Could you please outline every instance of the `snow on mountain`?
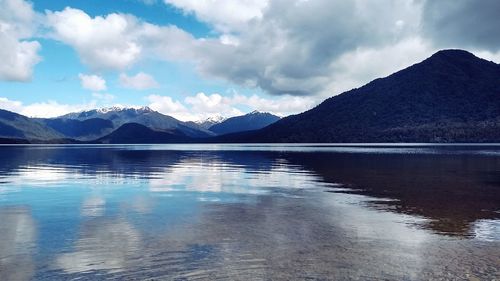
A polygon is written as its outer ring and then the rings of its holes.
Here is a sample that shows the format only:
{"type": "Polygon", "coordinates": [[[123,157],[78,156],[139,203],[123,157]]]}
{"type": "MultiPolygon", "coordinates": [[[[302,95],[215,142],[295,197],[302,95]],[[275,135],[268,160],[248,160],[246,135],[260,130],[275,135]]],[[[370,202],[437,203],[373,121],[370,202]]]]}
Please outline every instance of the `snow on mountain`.
{"type": "Polygon", "coordinates": [[[216,115],[212,116],[202,120],[196,121],[194,122],[197,124],[201,127],[205,129],[207,129],[216,124],[218,124],[226,120],[227,118],[220,115],[216,115]]]}

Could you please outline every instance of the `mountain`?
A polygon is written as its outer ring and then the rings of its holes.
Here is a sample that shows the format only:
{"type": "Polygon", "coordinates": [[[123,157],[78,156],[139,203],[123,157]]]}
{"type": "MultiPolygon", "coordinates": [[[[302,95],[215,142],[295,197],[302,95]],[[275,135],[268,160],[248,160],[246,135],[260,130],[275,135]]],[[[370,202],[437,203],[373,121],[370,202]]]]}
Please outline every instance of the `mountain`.
{"type": "Polygon", "coordinates": [[[442,50],[423,61],[382,79],[377,79],[360,88],[354,89],[328,99],[313,109],[297,115],[287,117],[263,129],[253,132],[241,134],[234,134],[216,139],[214,141],[237,142],[500,142],[500,65],[477,57],[467,51],[459,50],[442,50]]]}
{"type": "Polygon", "coordinates": [[[101,108],[77,112],[69,113],[59,117],[60,118],[83,120],[94,118],[100,118],[110,120],[117,120],[127,118],[132,118],[143,113],[147,113],[153,111],[148,107],[133,108],[129,108],[118,106],[111,107],[101,108]]]}
{"type": "MultiPolygon", "coordinates": [[[[13,139],[36,140],[42,140],[57,139],[64,138],[64,135],[59,133],[51,128],[41,123],[36,120],[19,114],[4,110],[0,109],[0,137],[6,139],[13,139]]],[[[6,142],[5,140],[2,142],[6,142]]]]}
{"type": "Polygon", "coordinates": [[[229,118],[217,124],[210,126],[209,130],[219,135],[227,134],[237,132],[261,129],[279,120],[281,118],[270,113],[266,113],[255,111],[245,115],[229,118]]]}
{"type": "Polygon", "coordinates": [[[220,115],[217,115],[201,120],[194,122],[196,123],[201,127],[205,129],[209,129],[212,126],[216,124],[218,124],[226,120],[226,118],[220,115]]]}
{"type": "Polygon", "coordinates": [[[153,130],[143,125],[135,123],[126,123],[111,133],[94,141],[95,143],[116,144],[137,144],[146,143],[150,144],[167,143],[183,143],[190,142],[191,138],[185,135],[179,130],[175,129],[168,131],[159,131],[153,130]]]}
{"type": "Polygon", "coordinates": [[[177,129],[181,131],[188,136],[193,137],[206,137],[214,135],[209,131],[192,122],[182,122],[170,116],[164,115],[148,107],[134,108],[111,107],[109,108],[97,109],[63,115],[58,118],[67,119],[72,119],[81,121],[96,118],[108,120],[112,122],[115,128],[117,128],[127,123],[137,123],[158,131],[177,129]]]}
{"type": "Polygon", "coordinates": [[[40,122],[53,129],[66,137],[71,138],[82,140],[92,140],[102,136],[108,134],[113,130],[114,126],[112,121],[100,118],[92,118],[84,120],[69,119],[61,118],[53,118],[49,119],[39,119],[40,122]]]}

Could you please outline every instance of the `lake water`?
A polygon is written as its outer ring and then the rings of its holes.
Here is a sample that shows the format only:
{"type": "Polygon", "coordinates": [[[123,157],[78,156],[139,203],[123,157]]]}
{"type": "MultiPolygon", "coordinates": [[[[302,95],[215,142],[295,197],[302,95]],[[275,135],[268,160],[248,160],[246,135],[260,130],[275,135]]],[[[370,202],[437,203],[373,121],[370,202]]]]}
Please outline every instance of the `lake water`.
{"type": "Polygon", "coordinates": [[[142,145],[130,146],[0,146],[0,280],[144,280],[430,280],[500,280],[500,146],[458,146],[380,145],[376,146],[290,145],[142,145]]]}

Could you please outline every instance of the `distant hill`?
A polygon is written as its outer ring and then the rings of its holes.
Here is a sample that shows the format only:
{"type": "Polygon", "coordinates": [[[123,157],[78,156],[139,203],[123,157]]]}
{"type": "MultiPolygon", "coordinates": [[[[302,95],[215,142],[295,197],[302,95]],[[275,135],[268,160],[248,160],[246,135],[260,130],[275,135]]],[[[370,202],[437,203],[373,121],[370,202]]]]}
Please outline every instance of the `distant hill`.
{"type": "Polygon", "coordinates": [[[0,138],[0,144],[29,144],[30,142],[26,139],[8,138],[0,138]]]}
{"type": "Polygon", "coordinates": [[[96,140],[94,142],[98,143],[113,144],[137,144],[146,143],[150,144],[165,143],[181,143],[190,142],[191,138],[185,135],[180,131],[176,129],[168,131],[155,131],[143,125],[135,123],[128,123],[121,126],[110,134],[96,140]]]}
{"type": "Polygon", "coordinates": [[[34,139],[41,140],[56,139],[63,138],[64,136],[51,128],[41,123],[36,120],[19,114],[4,110],[0,110],[0,137],[7,139],[18,139],[18,141],[24,139],[34,139]]]}
{"type": "Polygon", "coordinates": [[[279,117],[272,114],[255,111],[245,115],[229,118],[219,123],[212,125],[209,130],[219,135],[227,134],[237,132],[261,129],[281,119],[279,117]]]}
{"type": "Polygon", "coordinates": [[[395,73],[385,78],[375,80],[364,86],[328,99],[313,109],[297,115],[287,117],[263,129],[251,133],[235,134],[218,138],[217,141],[234,142],[500,142],[500,65],[477,57],[470,53],[462,50],[442,50],[422,62],[395,73]]]}
{"type": "Polygon", "coordinates": [[[53,118],[49,119],[39,119],[41,123],[51,128],[69,138],[84,140],[92,140],[102,136],[110,133],[114,128],[113,123],[109,120],[99,118],[95,118],[87,119],[82,121],[80,120],[60,118],[53,118]]]}
{"type": "Polygon", "coordinates": [[[134,123],[141,124],[154,130],[168,130],[177,129],[183,132],[188,136],[193,137],[208,137],[214,134],[193,122],[182,122],[170,116],[164,115],[148,107],[134,108],[111,107],[109,108],[97,109],[63,115],[58,118],[63,119],[86,120],[96,118],[108,120],[112,122],[115,128],[117,128],[127,123],[134,123]]]}

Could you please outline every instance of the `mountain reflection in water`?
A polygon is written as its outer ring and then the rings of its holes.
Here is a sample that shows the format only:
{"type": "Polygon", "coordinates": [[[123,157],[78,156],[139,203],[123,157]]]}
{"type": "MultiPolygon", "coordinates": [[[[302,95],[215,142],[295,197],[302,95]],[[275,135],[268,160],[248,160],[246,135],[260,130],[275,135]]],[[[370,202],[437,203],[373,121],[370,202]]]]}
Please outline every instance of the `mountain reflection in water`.
{"type": "Polygon", "coordinates": [[[20,146],[0,147],[0,276],[7,280],[91,278],[140,279],[152,278],[256,280],[267,279],[340,279],[344,278],[429,279],[441,276],[467,278],[498,278],[500,240],[500,147],[442,147],[226,146],[172,146],[20,146]]]}

